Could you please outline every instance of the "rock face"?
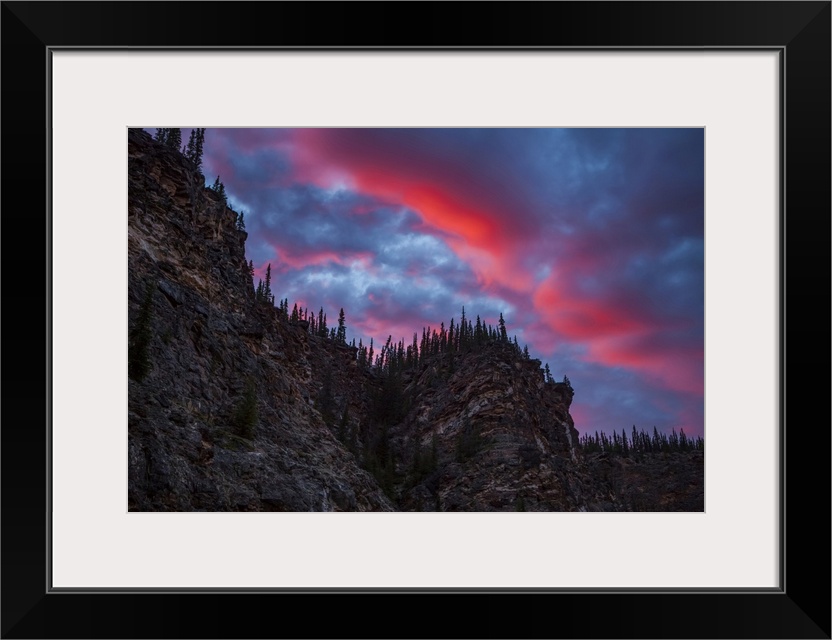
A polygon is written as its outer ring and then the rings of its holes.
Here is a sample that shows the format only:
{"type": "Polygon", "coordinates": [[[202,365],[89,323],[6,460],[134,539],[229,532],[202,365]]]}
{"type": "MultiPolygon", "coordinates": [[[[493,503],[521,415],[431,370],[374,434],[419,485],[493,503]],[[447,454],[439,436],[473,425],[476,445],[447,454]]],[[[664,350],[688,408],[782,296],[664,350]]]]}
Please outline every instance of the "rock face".
{"type": "Polygon", "coordinates": [[[418,451],[429,458],[431,467],[424,480],[412,487],[404,486],[400,505],[407,510],[500,511],[520,509],[552,511],[577,509],[584,501],[582,488],[576,473],[578,435],[568,411],[574,392],[563,383],[545,383],[539,360],[519,360],[512,350],[499,343],[493,343],[480,352],[462,355],[451,370],[447,363],[430,365],[405,388],[413,394],[412,409],[402,423],[391,429],[394,450],[405,463],[410,450],[411,468],[418,467],[418,451]]]}
{"type": "Polygon", "coordinates": [[[703,455],[656,455],[634,459],[582,454],[569,409],[574,392],[568,383],[545,382],[539,361],[524,358],[507,343],[496,341],[465,352],[426,357],[419,365],[389,377],[357,362],[355,350],[311,334],[305,322],[290,322],[274,306],[257,303],[245,259],[246,233],[237,229],[236,216],[204,182],[204,177],[181,154],[158,143],[142,130],[129,130],[129,320],[132,365],[145,357],[149,371],[129,378],[129,467],[128,506],[131,511],[406,511],[703,510],[703,455]]]}
{"type": "Polygon", "coordinates": [[[704,510],[704,452],[698,451],[633,454],[625,458],[601,453],[593,453],[585,455],[583,463],[589,478],[596,489],[592,504],[593,510],[614,511],[666,511],[687,512],[704,510]]]}
{"type": "MultiPolygon", "coordinates": [[[[244,255],[246,233],[236,229],[236,217],[180,154],[154,142],[145,132],[129,131],[129,265],[130,327],[135,329],[141,306],[148,294],[152,310],[152,339],[149,345],[150,372],[143,381],[129,380],[129,510],[256,511],[391,510],[395,508],[370,474],[359,467],[354,456],[336,440],[313,405],[317,390],[313,382],[309,335],[301,328],[274,321],[274,309],[256,305],[244,255]],[[250,382],[254,383],[257,419],[252,440],[241,436],[238,416],[250,382]]],[[[318,362],[338,359],[332,350],[317,354],[318,362]]]]}

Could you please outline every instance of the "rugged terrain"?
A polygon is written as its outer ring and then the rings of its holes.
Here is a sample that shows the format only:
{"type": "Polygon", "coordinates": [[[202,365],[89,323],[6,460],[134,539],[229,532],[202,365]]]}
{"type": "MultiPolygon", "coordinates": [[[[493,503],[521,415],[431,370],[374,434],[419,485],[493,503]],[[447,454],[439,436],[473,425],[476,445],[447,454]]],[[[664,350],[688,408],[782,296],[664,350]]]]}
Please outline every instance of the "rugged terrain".
{"type": "Polygon", "coordinates": [[[274,305],[257,301],[245,257],[246,232],[237,228],[236,215],[216,192],[205,187],[203,174],[179,152],[158,143],[142,130],[129,130],[129,327],[131,339],[131,373],[129,381],[129,510],[133,511],[492,511],[703,510],[703,452],[614,456],[604,453],[583,454],[569,410],[575,392],[568,382],[547,381],[538,361],[524,357],[509,343],[491,339],[473,348],[423,357],[419,363],[391,374],[357,362],[356,349],[310,333],[307,322],[288,320],[274,305]],[[147,371],[136,375],[132,368],[138,358],[146,358],[147,371]]]}

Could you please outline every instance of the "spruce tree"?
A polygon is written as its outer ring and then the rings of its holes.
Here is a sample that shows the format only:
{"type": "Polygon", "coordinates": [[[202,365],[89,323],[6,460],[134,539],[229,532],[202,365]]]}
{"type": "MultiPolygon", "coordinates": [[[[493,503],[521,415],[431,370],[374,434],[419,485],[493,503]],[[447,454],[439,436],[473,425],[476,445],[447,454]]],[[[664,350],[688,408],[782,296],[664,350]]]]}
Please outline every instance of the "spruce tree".
{"type": "Polygon", "coordinates": [[[186,158],[192,161],[194,156],[195,151],[195,147],[196,135],[197,129],[192,129],[190,133],[188,141],[185,150],[184,154],[186,158]]]}
{"type": "Polygon", "coordinates": [[[223,203],[223,204],[227,204],[227,196],[224,185],[221,181],[219,174],[210,188],[210,189],[216,193],[217,193],[223,203]]]}
{"type": "Polygon", "coordinates": [[[185,153],[186,157],[194,163],[199,170],[202,160],[205,128],[195,128],[191,130],[185,153]]]}
{"type": "Polygon", "coordinates": [[[269,263],[267,267],[264,286],[264,295],[266,302],[273,302],[273,297],[271,289],[271,264],[269,263]]]}
{"type": "Polygon", "coordinates": [[[346,344],[346,338],[345,315],[344,310],[342,307],[339,314],[337,334],[337,342],[340,344],[346,344]]]}
{"type": "Polygon", "coordinates": [[[448,347],[451,352],[456,351],[456,337],[454,329],[454,319],[452,318],[449,324],[447,342],[448,340],[448,347]]]}
{"type": "Polygon", "coordinates": [[[156,133],[154,139],[158,142],[165,144],[167,140],[169,129],[165,128],[157,128],[156,133]]]}
{"type": "Polygon", "coordinates": [[[182,144],[181,137],[181,128],[172,128],[168,130],[167,136],[165,140],[165,144],[169,147],[179,151],[182,144]]]}
{"type": "Polygon", "coordinates": [[[503,343],[508,341],[506,329],[506,324],[502,313],[500,313],[499,320],[499,325],[500,339],[503,343]]]}

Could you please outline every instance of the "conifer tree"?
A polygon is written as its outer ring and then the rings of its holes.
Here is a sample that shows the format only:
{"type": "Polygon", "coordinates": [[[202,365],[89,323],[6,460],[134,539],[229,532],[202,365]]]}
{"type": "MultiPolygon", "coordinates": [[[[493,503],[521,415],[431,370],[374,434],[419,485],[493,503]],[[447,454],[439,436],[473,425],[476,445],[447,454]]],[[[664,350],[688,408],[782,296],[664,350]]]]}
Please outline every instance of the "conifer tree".
{"type": "Polygon", "coordinates": [[[244,216],[244,212],[242,211],[238,214],[236,225],[236,229],[240,231],[244,231],[245,229],[244,216]]]}
{"type": "Polygon", "coordinates": [[[213,191],[218,194],[221,200],[225,204],[227,204],[227,196],[224,185],[221,181],[219,174],[214,181],[213,185],[209,188],[213,191]]]}
{"type": "Polygon", "coordinates": [[[419,364],[418,334],[414,331],[413,338],[413,342],[411,346],[412,353],[413,357],[413,366],[418,366],[419,364]]]}
{"type": "Polygon", "coordinates": [[[337,335],[337,342],[340,344],[346,344],[346,338],[345,315],[344,310],[342,307],[339,312],[337,335]]]}
{"type": "Polygon", "coordinates": [[[500,340],[504,342],[508,341],[506,329],[506,324],[502,313],[500,313],[499,320],[499,326],[500,340]]]}
{"type": "Polygon", "coordinates": [[[172,128],[167,130],[167,135],[165,140],[165,144],[169,147],[179,151],[182,144],[181,137],[181,128],[172,128]]]}
{"type": "Polygon", "coordinates": [[[157,142],[159,142],[165,145],[167,140],[169,129],[165,128],[157,128],[154,138],[157,142]]]}
{"type": "Polygon", "coordinates": [[[198,170],[201,166],[202,160],[205,128],[195,128],[191,130],[185,153],[185,156],[195,164],[198,170]]]}
{"type": "Polygon", "coordinates": [[[456,351],[456,342],[455,344],[456,337],[454,329],[454,319],[452,318],[449,325],[448,332],[448,347],[451,352],[456,351]]]}
{"type": "Polygon", "coordinates": [[[265,301],[273,303],[273,297],[271,289],[271,264],[269,263],[267,267],[265,278],[264,289],[264,297],[265,301]]]}
{"type": "Polygon", "coordinates": [[[362,339],[359,339],[358,350],[357,355],[357,359],[359,367],[364,367],[366,360],[366,355],[364,350],[363,343],[362,339]]]}

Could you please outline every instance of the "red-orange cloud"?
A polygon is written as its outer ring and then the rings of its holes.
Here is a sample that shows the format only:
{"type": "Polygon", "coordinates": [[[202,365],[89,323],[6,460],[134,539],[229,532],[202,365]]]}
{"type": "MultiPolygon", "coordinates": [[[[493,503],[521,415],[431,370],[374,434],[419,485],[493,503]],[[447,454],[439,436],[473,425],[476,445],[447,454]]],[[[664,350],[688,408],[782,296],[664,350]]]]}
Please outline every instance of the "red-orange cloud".
{"type": "Polygon", "coordinates": [[[410,155],[405,151],[365,143],[365,138],[351,135],[349,130],[304,129],[299,132],[299,148],[304,149],[298,156],[297,179],[328,187],[344,183],[364,193],[405,205],[417,212],[427,225],[441,232],[454,252],[474,269],[485,286],[497,283],[515,290],[527,289],[531,283],[529,273],[520,267],[516,252],[526,238],[518,221],[518,212],[505,209],[505,194],[491,185],[475,181],[456,166],[441,166],[427,158],[410,155]]]}
{"type": "Polygon", "coordinates": [[[588,347],[584,359],[607,366],[622,367],[648,375],[654,382],[667,389],[701,395],[703,391],[703,349],[678,344],[669,346],[656,338],[663,331],[672,330],[672,326],[662,326],[657,320],[635,310],[633,306],[623,305],[613,298],[587,298],[569,288],[560,286],[556,275],[552,275],[539,286],[533,298],[535,306],[543,321],[557,334],[567,341],[583,343],[588,347]]]}

